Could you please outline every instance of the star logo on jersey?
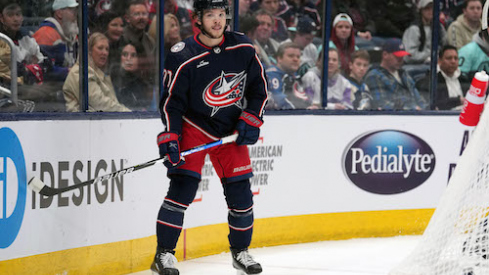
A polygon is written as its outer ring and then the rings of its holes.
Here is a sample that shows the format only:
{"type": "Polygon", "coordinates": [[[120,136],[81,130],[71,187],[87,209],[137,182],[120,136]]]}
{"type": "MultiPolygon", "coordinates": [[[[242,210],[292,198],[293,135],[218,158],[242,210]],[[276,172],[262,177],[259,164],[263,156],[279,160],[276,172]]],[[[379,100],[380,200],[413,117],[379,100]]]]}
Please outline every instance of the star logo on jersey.
{"type": "Polygon", "coordinates": [[[242,99],[244,92],[246,80],[246,75],[244,71],[240,73],[231,73],[227,74],[222,71],[220,76],[215,79],[204,89],[203,98],[204,101],[208,106],[213,108],[212,110],[211,117],[215,115],[219,109],[230,106],[235,105],[242,109],[241,99],[242,99]]]}

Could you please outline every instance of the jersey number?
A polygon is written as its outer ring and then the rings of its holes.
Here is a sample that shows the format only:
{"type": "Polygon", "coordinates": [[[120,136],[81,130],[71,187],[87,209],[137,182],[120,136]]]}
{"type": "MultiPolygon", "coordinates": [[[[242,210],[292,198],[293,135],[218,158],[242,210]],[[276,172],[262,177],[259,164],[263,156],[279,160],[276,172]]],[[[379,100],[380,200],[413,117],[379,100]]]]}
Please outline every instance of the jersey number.
{"type": "Polygon", "coordinates": [[[271,82],[272,82],[272,88],[275,90],[279,88],[280,86],[280,82],[278,78],[273,78],[271,82]]]}
{"type": "Polygon", "coordinates": [[[165,84],[167,88],[169,88],[171,84],[173,76],[173,72],[170,70],[164,69],[163,76],[163,87],[165,87],[165,84]]]}

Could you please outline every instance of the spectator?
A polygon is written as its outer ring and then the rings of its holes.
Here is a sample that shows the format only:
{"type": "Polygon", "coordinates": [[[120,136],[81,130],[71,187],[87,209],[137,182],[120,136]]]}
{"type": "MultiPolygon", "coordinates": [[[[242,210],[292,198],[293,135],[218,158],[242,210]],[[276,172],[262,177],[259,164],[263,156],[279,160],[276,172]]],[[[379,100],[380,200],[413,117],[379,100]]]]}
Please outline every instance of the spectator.
{"type": "Polygon", "coordinates": [[[93,30],[98,28],[99,22],[99,17],[103,14],[109,11],[114,12],[115,12],[113,8],[112,7],[112,3],[111,1],[99,0],[90,0],[92,1],[88,1],[88,26],[91,31],[91,32],[95,32],[93,30]]]}
{"type": "Polygon", "coordinates": [[[466,0],[444,0],[439,2],[440,4],[440,19],[445,26],[445,27],[451,25],[455,20],[462,12],[462,7],[465,1],[466,0]]]}
{"type": "MultiPolygon", "coordinates": [[[[95,32],[89,37],[88,44],[88,52],[89,56],[88,69],[88,87],[89,91],[88,106],[88,111],[110,111],[114,112],[125,111],[131,111],[118,101],[110,76],[106,74],[106,69],[109,52],[109,40],[105,35],[95,32]]],[[[70,71],[66,80],[63,86],[63,91],[66,102],[66,107],[67,111],[75,112],[80,110],[79,87],[79,80],[80,72],[78,62],[70,71]]]]}
{"type": "MultiPolygon", "coordinates": [[[[273,20],[272,25],[272,37],[276,40],[280,42],[285,40],[288,38],[287,27],[287,22],[283,18],[279,16],[279,8],[280,8],[278,0],[258,0],[259,8],[266,11],[271,15],[273,20]]],[[[285,5],[286,9],[289,10],[288,5],[285,5]]]]}
{"type": "MultiPolygon", "coordinates": [[[[18,96],[22,99],[30,100],[35,102],[35,109],[38,111],[64,111],[64,101],[61,92],[55,89],[45,83],[46,80],[51,80],[58,69],[41,53],[40,48],[35,39],[28,35],[26,31],[21,28],[23,20],[22,10],[18,2],[3,0],[0,4],[0,32],[11,38],[15,45],[14,49],[16,54],[17,68],[18,96]]],[[[1,43],[2,53],[0,65],[0,80],[6,85],[10,85],[11,78],[10,57],[11,50],[7,43],[2,40],[1,43]]]]}
{"type": "Polygon", "coordinates": [[[258,20],[259,24],[256,30],[255,48],[258,48],[257,53],[261,61],[266,68],[276,63],[274,57],[277,51],[280,44],[276,40],[271,37],[272,36],[273,16],[264,10],[259,10],[254,13],[254,17],[258,20]]]}
{"type": "Polygon", "coordinates": [[[376,66],[370,69],[365,77],[365,82],[369,88],[373,98],[372,107],[384,110],[421,110],[426,108],[427,106],[415,86],[414,80],[408,75],[406,71],[402,70],[403,60],[404,56],[409,55],[400,39],[396,38],[387,39],[383,47],[382,57],[380,66],[376,66]]]}
{"type": "MultiPolygon", "coordinates": [[[[27,100],[33,107],[46,96],[43,92],[39,91],[39,86],[43,80],[43,64],[44,58],[36,41],[25,32],[21,28],[23,20],[22,10],[18,2],[14,1],[6,1],[4,0],[0,2],[0,32],[9,37],[14,43],[12,50],[5,40],[0,40],[0,83],[4,86],[9,86],[12,80],[11,69],[11,51],[13,50],[16,54],[16,64],[17,71],[16,80],[18,87],[18,97],[22,100],[27,100]]],[[[0,98],[4,97],[2,94],[0,98]]]]}
{"type": "Polygon", "coordinates": [[[307,16],[311,18],[315,24],[315,30],[318,34],[321,29],[321,18],[319,13],[314,3],[310,0],[291,0],[289,3],[293,16],[296,20],[297,22],[298,18],[299,18],[303,16],[307,16]]]}
{"type": "Polygon", "coordinates": [[[350,74],[347,78],[352,86],[352,93],[355,99],[353,102],[353,107],[356,109],[363,110],[370,109],[371,103],[372,98],[368,87],[364,81],[364,77],[369,67],[370,61],[370,56],[366,50],[358,50],[353,53],[349,66],[350,70],[350,74]]]}
{"type": "Polygon", "coordinates": [[[286,27],[293,26],[295,18],[292,10],[291,9],[287,0],[268,0],[265,2],[261,0],[253,0],[250,5],[250,10],[254,12],[260,9],[266,10],[274,16],[278,17],[284,21],[286,27]]]}
{"type": "Polygon", "coordinates": [[[109,66],[113,66],[118,67],[120,59],[120,51],[122,39],[123,32],[124,30],[123,25],[124,23],[122,17],[116,13],[111,11],[106,11],[99,16],[97,22],[92,32],[100,32],[107,36],[109,40],[109,66]]]}
{"type": "Polygon", "coordinates": [[[139,59],[139,67],[143,74],[143,78],[149,83],[154,83],[156,48],[154,39],[146,33],[146,29],[148,26],[148,11],[144,0],[132,0],[129,4],[125,16],[127,23],[124,29],[123,38],[125,43],[132,43],[136,48],[143,49],[139,59]]]}
{"type": "Polygon", "coordinates": [[[367,10],[375,24],[376,30],[376,35],[381,37],[388,38],[393,37],[402,38],[404,32],[414,20],[416,12],[416,7],[413,2],[413,0],[368,0],[367,10]]]}
{"type": "MultiPolygon", "coordinates": [[[[433,19],[433,0],[421,0],[418,5],[419,9],[419,20],[415,21],[415,23],[405,30],[402,41],[410,55],[404,57],[406,64],[425,64],[429,65],[431,52],[432,31],[431,27],[433,19]]],[[[439,43],[442,47],[446,42],[446,32],[443,26],[440,25],[439,39],[439,43]]]]}
{"type": "Polygon", "coordinates": [[[256,31],[258,27],[260,24],[256,18],[254,16],[250,15],[239,16],[239,32],[241,32],[245,34],[250,40],[254,41],[256,38],[256,31]]]}
{"type": "Polygon", "coordinates": [[[320,52],[318,60],[316,62],[315,66],[310,68],[301,78],[301,82],[304,92],[310,100],[311,104],[307,109],[318,109],[322,108],[322,104],[321,100],[322,96],[322,84],[323,56],[323,52],[320,52]]]}
{"type": "MultiPolygon", "coordinates": [[[[175,15],[169,13],[164,15],[164,38],[165,42],[164,43],[165,55],[170,51],[171,47],[182,40],[180,33],[180,27],[178,19],[175,15]]],[[[156,41],[156,24],[157,20],[153,20],[147,33],[156,41]]]]}
{"type": "Polygon", "coordinates": [[[148,110],[151,104],[152,98],[152,86],[145,82],[140,75],[138,64],[138,54],[136,47],[131,44],[127,44],[122,47],[120,58],[119,67],[117,68],[113,68],[111,72],[111,77],[117,97],[120,103],[133,110],[148,110]]]}
{"type": "Polygon", "coordinates": [[[199,32],[198,29],[193,29],[193,22],[191,13],[185,8],[179,6],[176,0],[166,0],[164,3],[165,16],[167,14],[171,14],[175,15],[178,19],[180,28],[180,35],[182,39],[184,39],[195,34],[199,32]]]}
{"type": "Polygon", "coordinates": [[[353,34],[353,23],[351,18],[347,14],[341,13],[334,18],[332,31],[331,32],[331,37],[329,43],[329,48],[336,48],[338,51],[340,59],[340,69],[344,75],[349,75],[350,70],[349,67],[349,63],[351,58],[351,54],[358,49],[355,45],[355,38],[353,34]]]}
{"type": "Polygon", "coordinates": [[[297,78],[296,73],[300,65],[300,47],[292,42],[286,42],[288,43],[281,44],[276,54],[277,64],[268,68],[266,72],[268,80],[269,91],[271,94],[267,108],[276,109],[305,109],[311,105],[312,99],[306,95],[300,86],[297,78]]]}
{"type": "Polygon", "coordinates": [[[483,70],[489,73],[489,39],[488,35],[487,30],[482,30],[477,34],[473,36],[473,41],[469,43],[464,46],[458,51],[459,59],[459,66],[461,73],[469,79],[472,79],[476,72],[483,70]]]}
{"type": "Polygon", "coordinates": [[[244,16],[240,16],[239,21],[240,22],[239,27],[239,31],[243,33],[252,41],[255,48],[256,53],[259,57],[261,55],[260,48],[256,41],[257,35],[257,28],[261,25],[258,21],[254,16],[250,15],[246,15],[244,16]]]}
{"type": "MultiPolygon", "coordinates": [[[[470,86],[470,82],[467,78],[462,76],[458,64],[459,62],[457,49],[455,46],[447,45],[440,50],[439,54],[437,70],[437,89],[436,98],[434,103],[437,110],[446,110],[459,109],[463,106],[464,96],[470,86]]],[[[416,83],[416,86],[425,99],[429,101],[430,95],[430,75],[428,75],[416,83]]]]}
{"type": "Polygon", "coordinates": [[[457,17],[456,21],[449,25],[448,32],[447,31],[448,39],[448,43],[455,46],[458,49],[472,41],[472,37],[481,29],[482,3],[481,0],[465,0],[463,4],[463,13],[457,17]]]}
{"type": "Polygon", "coordinates": [[[377,46],[382,46],[383,40],[379,37],[374,36],[376,32],[375,24],[367,10],[367,6],[368,2],[361,0],[334,0],[332,4],[332,16],[336,16],[340,13],[350,14],[348,15],[352,18],[353,24],[353,32],[355,35],[355,43],[359,48],[372,49],[377,46]]]}
{"type": "MultiPolygon", "coordinates": [[[[419,9],[419,18],[410,27],[405,30],[403,37],[403,43],[410,55],[404,57],[405,64],[404,68],[414,79],[416,81],[423,77],[427,73],[430,68],[432,39],[432,31],[431,27],[433,19],[433,0],[421,0],[418,5],[419,9]]],[[[440,24],[438,41],[440,46],[446,45],[446,32],[443,26],[440,24]]]]}
{"type": "Polygon", "coordinates": [[[299,76],[303,76],[307,71],[310,68],[314,66],[317,60],[318,56],[318,50],[316,46],[312,43],[314,37],[316,33],[316,26],[313,20],[307,16],[303,16],[298,19],[297,27],[292,27],[288,29],[291,31],[291,39],[285,40],[288,42],[293,42],[298,45],[301,49],[301,64],[300,68],[298,72],[299,76]]]}
{"type": "Polygon", "coordinates": [[[353,98],[352,87],[349,81],[340,73],[339,62],[339,55],[338,50],[334,48],[329,48],[328,67],[328,87],[327,92],[328,96],[327,105],[326,109],[344,110],[349,109],[353,109],[353,98]]]}
{"type": "Polygon", "coordinates": [[[60,77],[63,81],[68,74],[68,70],[75,64],[77,57],[77,50],[78,46],[77,39],[78,32],[77,17],[77,10],[78,4],[76,0],[54,0],[52,7],[53,10],[52,17],[46,18],[41,24],[38,30],[32,35],[40,46],[42,52],[46,53],[49,59],[54,61],[57,66],[66,68],[60,77]]]}
{"type": "Polygon", "coordinates": [[[240,18],[242,16],[251,15],[250,4],[251,6],[251,0],[239,0],[239,14],[240,18]]]}

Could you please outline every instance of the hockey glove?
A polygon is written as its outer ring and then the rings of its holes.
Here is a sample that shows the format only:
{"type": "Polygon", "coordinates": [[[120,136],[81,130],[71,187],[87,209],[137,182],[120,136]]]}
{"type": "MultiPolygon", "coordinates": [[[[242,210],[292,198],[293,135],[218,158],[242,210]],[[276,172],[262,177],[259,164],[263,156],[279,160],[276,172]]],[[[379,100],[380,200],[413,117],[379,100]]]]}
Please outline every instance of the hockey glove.
{"type": "Polygon", "coordinates": [[[175,168],[184,164],[185,163],[184,158],[180,156],[179,135],[169,132],[163,132],[158,135],[157,142],[159,149],[160,157],[162,158],[166,156],[167,160],[164,161],[164,165],[168,168],[175,168]]]}
{"type": "Polygon", "coordinates": [[[263,124],[262,120],[253,114],[245,111],[243,111],[238,121],[236,128],[238,135],[236,142],[237,145],[251,145],[256,143],[260,135],[260,131],[259,127],[263,124]]]}

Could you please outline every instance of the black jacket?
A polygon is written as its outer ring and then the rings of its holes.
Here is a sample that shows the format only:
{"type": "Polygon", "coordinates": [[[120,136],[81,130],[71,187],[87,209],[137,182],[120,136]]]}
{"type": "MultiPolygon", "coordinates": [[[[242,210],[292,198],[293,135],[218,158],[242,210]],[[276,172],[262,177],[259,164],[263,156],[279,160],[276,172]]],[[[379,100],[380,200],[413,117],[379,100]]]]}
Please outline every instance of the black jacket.
{"type": "MultiPolygon", "coordinates": [[[[449,96],[447,84],[445,79],[441,72],[438,72],[437,77],[437,91],[436,95],[435,106],[440,110],[450,110],[455,107],[461,105],[460,98],[450,98],[449,96]]],[[[430,101],[431,96],[429,91],[431,86],[430,81],[430,72],[425,77],[416,82],[416,86],[422,96],[424,97],[427,102],[431,102],[430,101]]],[[[470,80],[462,75],[458,77],[462,90],[464,97],[470,86],[470,80]]]]}

